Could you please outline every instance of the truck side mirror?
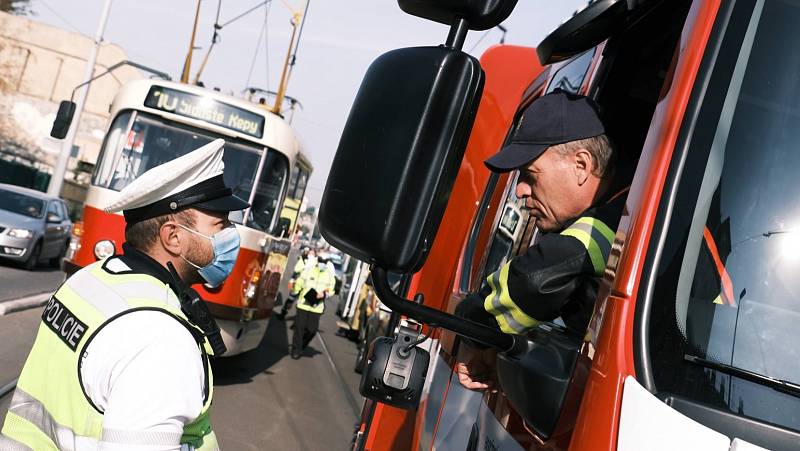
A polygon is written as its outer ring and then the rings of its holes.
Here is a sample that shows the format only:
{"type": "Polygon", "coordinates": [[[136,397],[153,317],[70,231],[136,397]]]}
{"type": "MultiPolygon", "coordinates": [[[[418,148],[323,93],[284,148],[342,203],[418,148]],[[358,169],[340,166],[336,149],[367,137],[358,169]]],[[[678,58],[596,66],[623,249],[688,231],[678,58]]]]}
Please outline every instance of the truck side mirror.
{"type": "Polygon", "coordinates": [[[471,30],[487,30],[500,24],[510,15],[517,3],[517,0],[398,0],[398,4],[403,11],[409,14],[437,22],[449,25],[453,23],[456,17],[464,18],[469,24],[471,30]]]}
{"type": "Polygon", "coordinates": [[[71,101],[61,101],[59,107],[59,108],[50,133],[51,138],[64,139],[68,133],[76,108],[76,104],[71,101]]]}
{"type": "Polygon", "coordinates": [[[587,6],[544,38],[537,47],[537,54],[542,65],[546,65],[567,59],[591,48],[603,41],[616,31],[628,15],[630,1],[620,0],[598,0],[587,6]]]}
{"type": "Polygon", "coordinates": [[[328,242],[360,260],[371,263],[390,271],[409,273],[417,271],[424,262],[440,223],[466,146],[483,89],[484,74],[477,59],[454,48],[442,46],[398,49],[382,55],[369,67],[354,102],[333,161],[320,208],[320,231],[328,242]]]}
{"type": "Polygon", "coordinates": [[[545,439],[550,437],[554,430],[563,408],[572,379],[582,341],[582,337],[566,330],[547,325],[539,327],[518,342],[518,352],[497,355],[497,370],[498,382],[508,400],[530,428],[545,439]]]}

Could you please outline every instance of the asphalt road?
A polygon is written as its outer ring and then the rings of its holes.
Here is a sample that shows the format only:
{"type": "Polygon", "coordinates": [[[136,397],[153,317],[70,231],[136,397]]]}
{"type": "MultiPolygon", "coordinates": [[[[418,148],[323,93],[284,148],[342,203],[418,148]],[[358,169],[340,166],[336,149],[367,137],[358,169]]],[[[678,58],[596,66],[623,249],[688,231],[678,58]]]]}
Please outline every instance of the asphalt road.
{"type": "MultiPolygon", "coordinates": [[[[357,389],[359,377],[352,370],[356,352],[354,344],[336,335],[335,298],[321,320],[320,333],[311,343],[306,355],[297,361],[288,357],[288,344],[291,339],[293,312],[283,321],[272,319],[258,348],[242,355],[218,360],[213,363],[215,387],[212,423],[222,448],[226,450],[348,450],[362,401],[357,389]]],[[[0,386],[17,377],[35,337],[42,308],[32,309],[0,316],[0,386]]],[[[6,300],[56,288],[60,282],[60,273],[40,269],[34,273],[0,266],[0,299],[6,300]]],[[[0,397],[0,418],[4,418],[11,396],[0,397]]]]}
{"type": "Polygon", "coordinates": [[[63,280],[64,274],[58,269],[50,268],[40,265],[33,271],[29,271],[22,269],[17,265],[6,261],[0,261],[0,302],[39,293],[56,291],[55,290],[63,280]]]}

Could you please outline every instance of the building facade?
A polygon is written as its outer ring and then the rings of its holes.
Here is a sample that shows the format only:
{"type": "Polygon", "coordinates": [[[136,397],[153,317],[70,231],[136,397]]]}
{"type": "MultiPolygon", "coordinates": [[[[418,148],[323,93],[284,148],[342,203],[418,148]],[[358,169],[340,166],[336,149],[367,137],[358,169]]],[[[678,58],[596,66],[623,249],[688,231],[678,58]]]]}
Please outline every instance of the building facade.
{"type": "MultiPolygon", "coordinates": [[[[61,141],[50,137],[49,133],[60,101],[70,99],[74,88],[82,81],[86,63],[94,42],[90,37],[37,22],[28,18],[0,12],[0,162],[0,182],[13,176],[22,177],[22,170],[9,175],[9,168],[28,166],[40,174],[51,173],[61,150],[61,141]]],[[[141,72],[129,66],[122,66],[91,84],[77,133],[62,196],[75,203],[82,202],[82,187],[88,183],[89,172],[96,161],[109,120],[109,107],[119,87],[126,82],[144,77],[141,72]]],[[[103,43],[98,53],[94,72],[97,76],[114,64],[127,59],[125,52],[115,44],[103,43]]]]}

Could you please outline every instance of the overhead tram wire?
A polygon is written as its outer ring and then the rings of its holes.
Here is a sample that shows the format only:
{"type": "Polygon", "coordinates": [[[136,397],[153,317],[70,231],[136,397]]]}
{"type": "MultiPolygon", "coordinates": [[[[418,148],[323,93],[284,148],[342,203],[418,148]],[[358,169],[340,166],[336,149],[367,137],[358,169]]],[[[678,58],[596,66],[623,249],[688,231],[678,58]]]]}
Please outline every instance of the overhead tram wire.
{"type": "MultiPolygon", "coordinates": [[[[212,49],[220,40],[220,36],[219,32],[225,27],[242,18],[264,5],[269,6],[273,0],[264,0],[252,7],[220,25],[219,20],[222,0],[218,0],[218,5],[212,38],[212,42],[202,64],[200,69],[198,71],[194,81],[197,84],[203,71],[212,49]]],[[[261,37],[259,37],[259,42],[260,44],[261,37]]],[[[251,67],[251,74],[252,72],[252,65],[251,67]]],[[[249,75],[248,77],[248,84],[249,82],[249,75]]]]}
{"type": "Polygon", "coordinates": [[[250,68],[248,72],[247,82],[246,80],[245,86],[250,86],[250,82],[255,64],[258,54],[259,54],[262,38],[265,32],[267,23],[266,24],[266,20],[263,24],[257,41],[257,45],[251,61],[250,68]]]}

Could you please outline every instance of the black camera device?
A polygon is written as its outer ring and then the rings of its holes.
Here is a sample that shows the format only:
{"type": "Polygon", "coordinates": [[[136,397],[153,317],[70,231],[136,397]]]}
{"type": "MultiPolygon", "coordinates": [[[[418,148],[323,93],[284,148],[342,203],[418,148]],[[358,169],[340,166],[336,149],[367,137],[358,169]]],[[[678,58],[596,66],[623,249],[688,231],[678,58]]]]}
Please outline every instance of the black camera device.
{"type": "Polygon", "coordinates": [[[430,357],[428,351],[418,347],[420,332],[405,326],[400,326],[398,333],[393,337],[380,337],[374,340],[369,349],[367,364],[360,383],[360,392],[364,397],[406,410],[415,409],[419,404],[429,364],[430,357]]]}

